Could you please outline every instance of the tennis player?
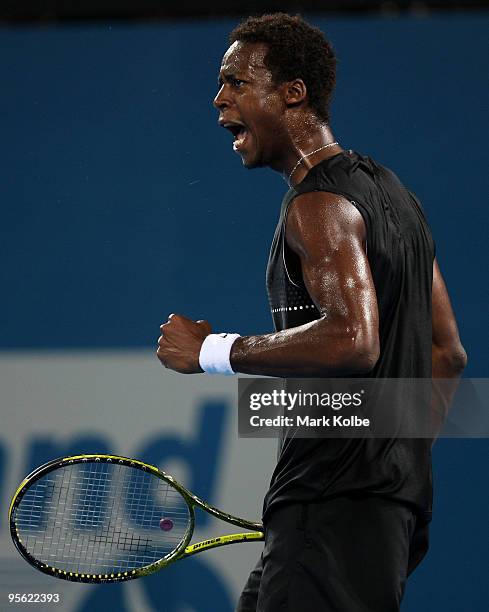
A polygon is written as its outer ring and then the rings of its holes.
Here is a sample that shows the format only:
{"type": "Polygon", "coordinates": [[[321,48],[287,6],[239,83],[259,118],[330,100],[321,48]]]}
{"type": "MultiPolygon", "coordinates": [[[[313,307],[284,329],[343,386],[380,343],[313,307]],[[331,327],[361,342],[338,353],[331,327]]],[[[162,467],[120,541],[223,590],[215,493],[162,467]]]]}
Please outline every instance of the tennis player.
{"type": "MultiPolygon", "coordinates": [[[[368,157],[342,147],[335,139],[329,126],[329,104],[335,84],[335,53],[322,32],[299,17],[276,14],[247,19],[230,34],[230,46],[223,58],[219,77],[220,87],[214,102],[219,112],[219,124],[233,133],[233,147],[247,168],[267,166],[282,174],[290,187],[284,198],[267,269],[267,287],[276,332],[248,337],[232,333],[213,334],[207,321],[193,321],[175,313],[162,325],[157,356],[165,367],[184,373],[240,373],[281,377],[306,377],[457,378],[467,363],[447,292],[436,261],[434,243],[419,201],[401,183],[395,174],[368,157]]],[[[282,441],[278,460],[264,504],[265,548],[241,595],[238,612],[398,612],[407,577],[419,563],[428,549],[428,525],[431,518],[431,441],[427,439],[286,439],[282,441]]]]}

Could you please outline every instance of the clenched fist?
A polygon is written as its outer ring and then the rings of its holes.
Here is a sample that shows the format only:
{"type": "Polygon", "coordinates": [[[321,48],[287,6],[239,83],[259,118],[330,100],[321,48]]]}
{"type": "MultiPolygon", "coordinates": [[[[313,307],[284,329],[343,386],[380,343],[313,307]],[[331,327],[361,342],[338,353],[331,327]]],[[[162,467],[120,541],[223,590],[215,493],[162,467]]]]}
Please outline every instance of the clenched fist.
{"type": "Polygon", "coordinates": [[[199,356],[202,344],[207,335],[211,334],[211,325],[205,320],[194,321],[178,314],[170,314],[166,323],[160,326],[162,335],[158,338],[158,345],[157,356],[163,366],[181,373],[190,374],[203,372],[199,364],[199,356]]]}

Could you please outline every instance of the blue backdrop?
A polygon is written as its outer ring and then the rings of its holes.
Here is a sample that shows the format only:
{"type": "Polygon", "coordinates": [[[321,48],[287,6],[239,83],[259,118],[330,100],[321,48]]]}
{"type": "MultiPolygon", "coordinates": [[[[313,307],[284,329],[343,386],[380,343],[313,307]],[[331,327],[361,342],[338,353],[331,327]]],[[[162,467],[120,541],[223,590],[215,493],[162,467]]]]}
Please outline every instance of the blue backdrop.
{"type": "MultiPolygon", "coordinates": [[[[217,113],[212,107],[218,69],[232,22],[118,26],[114,25],[0,30],[0,68],[3,88],[0,99],[2,243],[0,341],[2,350],[155,346],[159,325],[171,311],[209,319],[216,329],[254,333],[272,328],[264,288],[264,267],[285,184],[279,175],[261,169],[249,174],[232,151],[230,135],[217,127],[217,113]]],[[[424,203],[436,241],[439,260],[447,281],[469,359],[468,376],[487,376],[488,349],[485,331],[489,327],[486,254],[488,177],[485,152],[487,133],[488,16],[454,14],[423,19],[313,19],[334,42],[340,61],[333,115],[334,133],[343,146],[371,155],[394,170],[424,203]]],[[[488,442],[441,440],[435,448],[435,512],[431,553],[410,580],[404,612],[442,609],[446,612],[485,610],[488,599],[486,569],[489,501],[486,474],[488,442]]]]}

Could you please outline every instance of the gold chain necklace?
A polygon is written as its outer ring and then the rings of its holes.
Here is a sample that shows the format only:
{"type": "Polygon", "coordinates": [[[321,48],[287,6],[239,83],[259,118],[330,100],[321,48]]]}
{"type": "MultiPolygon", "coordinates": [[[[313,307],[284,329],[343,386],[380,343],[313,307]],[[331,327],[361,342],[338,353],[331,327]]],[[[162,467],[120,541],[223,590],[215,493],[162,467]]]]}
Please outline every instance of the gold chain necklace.
{"type": "Polygon", "coordinates": [[[298,161],[289,175],[288,180],[289,186],[293,175],[303,160],[312,155],[322,150],[339,144],[339,143],[335,141],[324,145],[313,151],[301,157],[298,161]]]}

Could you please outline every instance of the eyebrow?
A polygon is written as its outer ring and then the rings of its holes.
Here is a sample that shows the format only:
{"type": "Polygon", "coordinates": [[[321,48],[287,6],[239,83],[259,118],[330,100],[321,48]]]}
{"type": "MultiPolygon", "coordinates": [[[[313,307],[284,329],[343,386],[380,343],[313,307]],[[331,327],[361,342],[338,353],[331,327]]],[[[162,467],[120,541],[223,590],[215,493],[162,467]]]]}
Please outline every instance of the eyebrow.
{"type": "Polygon", "coordinates": [[[218,76],[217,82],[218,86],[222,86],[222,85],[225,81],[228,82],[234,79],[244,80],[238,77],[235,73],[226,73],[228,74],[223,74],[218,76]]]}

